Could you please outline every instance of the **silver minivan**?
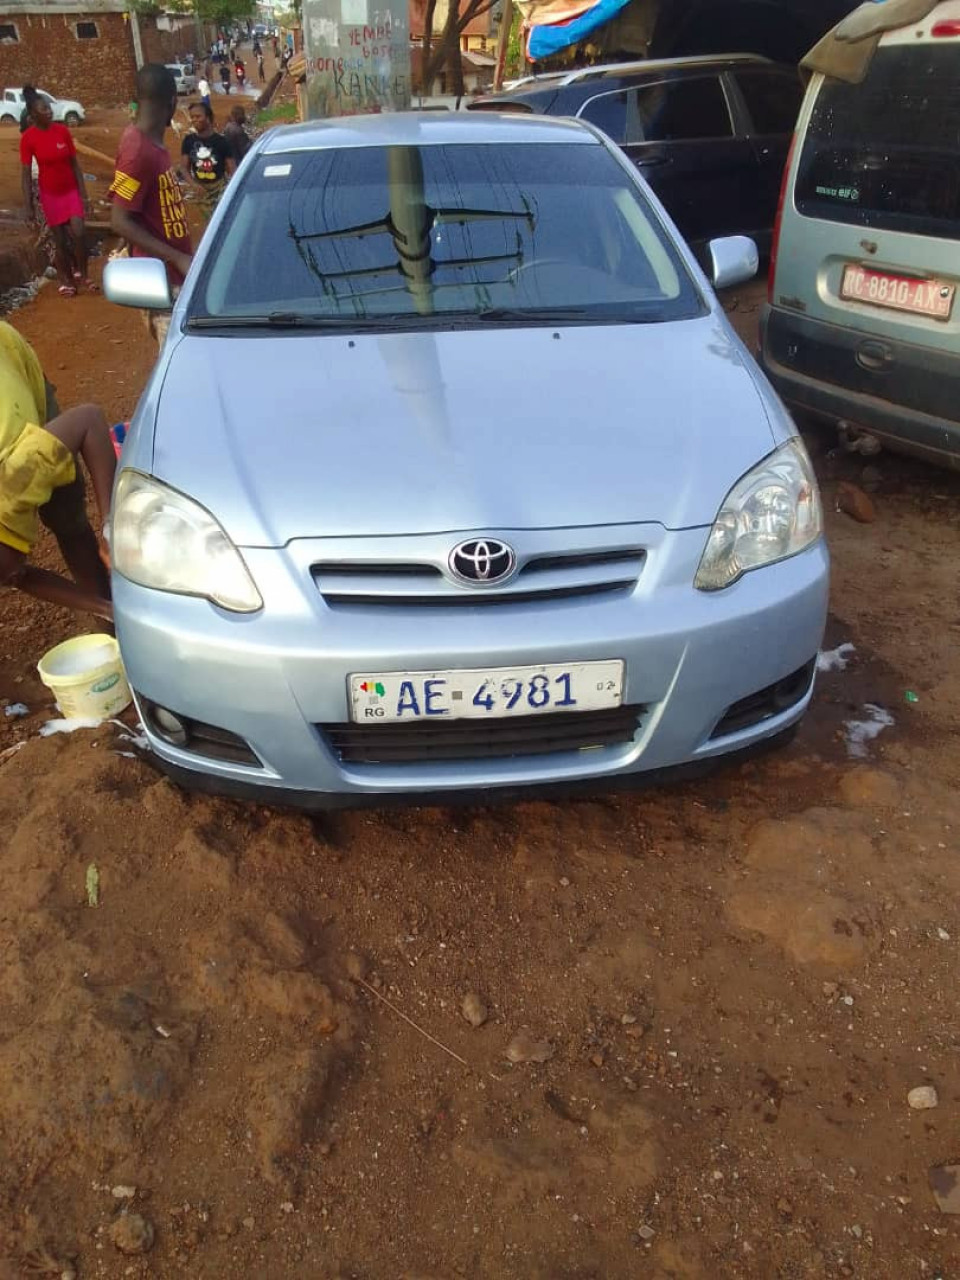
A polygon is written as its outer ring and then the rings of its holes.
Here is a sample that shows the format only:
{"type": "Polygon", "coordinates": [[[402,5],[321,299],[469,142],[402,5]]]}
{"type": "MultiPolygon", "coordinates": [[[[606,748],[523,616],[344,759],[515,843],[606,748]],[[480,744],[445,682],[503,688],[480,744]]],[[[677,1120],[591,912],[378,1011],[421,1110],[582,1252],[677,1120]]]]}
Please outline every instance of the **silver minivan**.
{"type": "Polygon", "coordinates": [[[809,85],[786,173],[771,264],[769,301],[761,322],[762,363],[779,392],[792,407],[881,439],[886,444],[953,466],[960,466],[960,119],[960,0],[947,0],[923,20],[883,35],[863,81],[855,85],[816,74],[809,85]]]}

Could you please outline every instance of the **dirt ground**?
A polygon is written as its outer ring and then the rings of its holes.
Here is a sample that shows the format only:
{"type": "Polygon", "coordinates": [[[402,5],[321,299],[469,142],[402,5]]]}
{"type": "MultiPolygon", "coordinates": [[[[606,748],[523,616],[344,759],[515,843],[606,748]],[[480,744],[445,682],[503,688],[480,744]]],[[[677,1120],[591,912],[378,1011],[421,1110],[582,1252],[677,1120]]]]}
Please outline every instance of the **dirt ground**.
{"type": "MultiPolygon", "coordinates": [[[[0,720],[0,761],[0,1232],[0,1276],[410,1279],[512,1276],[546,1280],[862,1277],[877,1280],[960,1276],[959,1219],[939,1212],[928,1183],[930,1168],[960,1161],[960,1032],[956,999],[960,930],[960,800],[958,796],[960,485],[956,477],[886,453],[871,460],[834,454],[817,438],[835,574],[827,649],[851,643],[847,667],[823,672],[811,714],[788,750],[683,787],[568,802],[300,816],[181,793],[136,757],[115,727],[41,740],[37,730],[54,712],[34,668],[46,647],[93,624],[7,593],[0,618],[0,699],[29,705],[26,719],[0,720]],[[834,509],[839,481],[865,483],[878,513],[865,525],[834,509]],[[867,705],[884,708],[894,722],[850,755],[867,705]],[[932,1084],[940,1104],[913,1111],[907,1091],[932,1084]],[[89,866],[99,869],[100,905],[86,905],[89,866]],[[153,1229],[147,1254],[122,1254],[113,1240],[141,1245],[153,1229]],[[514,1063],[506,1048],[526,1028],[528,1042],[514,1063]]],[[[11,319],[36,346],[65,403],[97,398],[114,421],[130,416],[153,353],[135,318],[97,297],[63,302],[49,289],[11,319]]],[[[757,290],[729,301],[745,335],[756,324],[757,290]]]]}

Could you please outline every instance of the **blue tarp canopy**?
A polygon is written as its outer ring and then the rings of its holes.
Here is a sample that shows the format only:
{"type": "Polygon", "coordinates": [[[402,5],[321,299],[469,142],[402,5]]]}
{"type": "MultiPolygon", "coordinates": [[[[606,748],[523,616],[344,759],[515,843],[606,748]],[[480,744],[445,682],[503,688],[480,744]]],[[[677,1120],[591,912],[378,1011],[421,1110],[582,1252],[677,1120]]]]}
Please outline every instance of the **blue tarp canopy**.
{"type": "Polygon", "coordinates": [[[526,51],[531,60],[544,59],[582,40],[599,27],[607,23],[625,7],[631,0],[600,0],[579,16],[563,24],[532,26],[526,51]]]}

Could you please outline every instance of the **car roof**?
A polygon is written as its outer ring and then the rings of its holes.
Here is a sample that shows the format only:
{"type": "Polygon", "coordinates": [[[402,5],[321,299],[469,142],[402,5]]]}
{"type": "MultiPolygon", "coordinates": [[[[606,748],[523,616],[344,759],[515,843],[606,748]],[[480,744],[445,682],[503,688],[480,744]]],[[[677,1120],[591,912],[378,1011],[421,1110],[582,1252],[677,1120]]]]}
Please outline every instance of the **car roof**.
{"type": "Polygon", "coordinates": [[[687,70],[700,70],[710,67],[748,63],[773,65],[768,58],[748,53],[726,53],[724,54],[698,55],[677,58],[642,60],[598,65],[574,70],[565,75],[561,82],[565,85],[610,75],[645,74],[657,74],[687,70]]]}
{"type": "Polygon", "coordinates": [[[494,113],[416,112],[392,112],[316,121],[269,130],[261,153],[270,155],[284,152],[336,148],[412,145],[416,146],[503,143],[572,143],[602,145],[595,133],[577,121],[539,116],[494,113]]]}
{"type": "Polygon", "coordinates": [[[663,59],[635,60],[628,62],[595,65],[563,73],[551,73],[526,79],[510,89],[492,93],[479,100],[489,102],[499,98],[523,100],[534,100],[539,93],[552,94],[569,87],[578,89],[606,81],[635,83],[651,77],[678,76],[687,72],[694,74],[710,69],[721,70],[738,66],[752,66],[785,71],[796,71],[792,66],[772,61],[759,55],[742,53],[731,53],[663,59]]]}

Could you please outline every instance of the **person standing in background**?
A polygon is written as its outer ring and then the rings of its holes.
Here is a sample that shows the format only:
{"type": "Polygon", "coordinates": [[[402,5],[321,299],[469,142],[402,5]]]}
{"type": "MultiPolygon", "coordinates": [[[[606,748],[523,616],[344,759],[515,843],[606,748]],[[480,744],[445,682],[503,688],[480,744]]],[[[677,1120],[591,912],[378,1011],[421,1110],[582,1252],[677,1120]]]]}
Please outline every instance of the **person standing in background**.
{"type": "Polygon", "coordinates": [[[213,113],[210,106],[194,102],[189,109],[193,130],[184,137],[182,145],[182,156],[188,160],[190,178],[200,197],[201,211],[205,220],[209,220],[225,188],[226,182],[236,169],[236,162],[230,145],[226,138],[215,130],[213,113]]]}
{"type": "Polygon", "coordinates": [[[231,76],[229,64],[225,62],[220,65],[220,78],[224,93],[229,95],[230,91],[230,82],[231,76]]]}
{"type": "Polygon", "coordinates": [[[257,62],[259,81],[261,85],[265,83],[264,54],[261,51],[257,56],[257,62]]]}
{"type": "MultiPolygon", "coordinates": [[[[111,225],[113,232],[128,243],[132,256],[156,257],[165,262],[173,297],[178,291],[191,264],[192,248],[182,194],[163,139],[177,108],[176,82],[170,70],[161,64],[145,64],[137,74],[138,113],[136,122],[126,128],[120,139],[114,180],[109,192],[112,203],[111,225]]],[[[149,313],[151,332],[161,344],[169,326],[169,317],[149,313]]]]}
{"type": "Polygon", "coordinates": [[[223,135],[227,142],[236,165],[240,164],[252,144],[251,140],[246,130],[246,114],[243,106],[237,105],[231,110],[231,120],[224,126],[223,135]]]}
{"type": "Polygon", "coordinates": [[[198,87],[198,93],[201,101],[206,107],[210,107],[211,103],[210,99],[211,95],[210,85],[206,75],[199,80],[198,87]]]}
{"type": "Polygon", "coordinates": [[[29,97],[25,96],[30,123],[20,138],[20,157],[22,168],[22,188],[27,219],[34,222],[38,221],[32,179],[33,161],[37,163],[39,204],[54,241],[56,269],[60,278],[59,292],[62,297],[75,297],[79,283],[95,293],[99,289],[88,277],[88,261],[84,217],[89,214],[89,203],[72,136],[66,125],[54,122],[50,103],[33,89],[29,97]]]}
{"type": "MultiPolygon", "coordinates": [[[[39,198],[38,167],[35,160],[31,163],[31,185],[35,223],[37,230],[37,247],[41,249],[49,266],[55,267],[56,259],[56,247],[53,236],[47,224],[39,198]]],[[[20,117],[19,128],[21,136],[30,126],[29,111],[24,107],[20,117]]],[[[25,98],[31,97],[36,91],[33,85],[23,85],[23,93],[25,98]]]]}

